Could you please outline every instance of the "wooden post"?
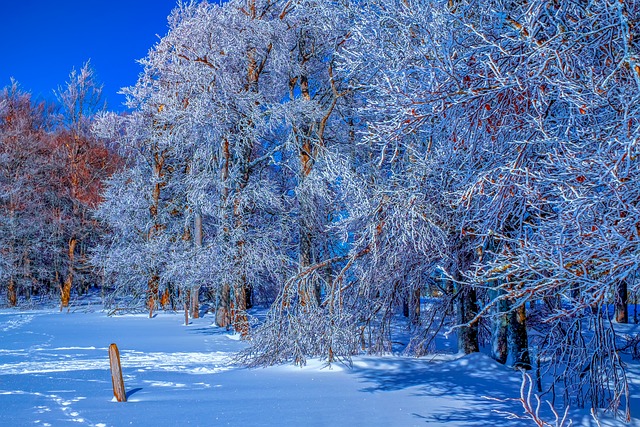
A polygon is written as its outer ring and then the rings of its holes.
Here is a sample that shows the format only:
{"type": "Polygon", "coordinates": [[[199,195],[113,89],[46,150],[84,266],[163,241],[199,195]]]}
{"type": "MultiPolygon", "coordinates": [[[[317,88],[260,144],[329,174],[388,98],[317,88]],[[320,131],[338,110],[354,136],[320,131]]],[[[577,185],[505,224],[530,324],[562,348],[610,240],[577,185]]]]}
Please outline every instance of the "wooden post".
{"type": "Polygon", "coordinates": [[[121,367],[119,351],[116,344],[112,343],[109,348],[109,355],[111,374],[113,389],[114,396],[118,402],[125,402],[127,401],[123,377],[121,367]]]}

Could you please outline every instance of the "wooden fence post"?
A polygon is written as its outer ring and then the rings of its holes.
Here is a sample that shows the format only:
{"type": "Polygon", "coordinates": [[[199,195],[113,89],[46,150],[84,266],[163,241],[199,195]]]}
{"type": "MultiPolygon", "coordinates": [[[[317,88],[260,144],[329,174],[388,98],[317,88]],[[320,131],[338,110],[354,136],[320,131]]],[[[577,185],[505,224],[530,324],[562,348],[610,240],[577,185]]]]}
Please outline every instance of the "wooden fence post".
{"type": "Polygon", "coordinates": [[[124,383],[121,366],[120,359],[119,351],[116,344],[112,343],[109,348],[109,355],[111,374],[113,389],[114,396],[118,402],[126,402],[127,400],[124,383]]]}

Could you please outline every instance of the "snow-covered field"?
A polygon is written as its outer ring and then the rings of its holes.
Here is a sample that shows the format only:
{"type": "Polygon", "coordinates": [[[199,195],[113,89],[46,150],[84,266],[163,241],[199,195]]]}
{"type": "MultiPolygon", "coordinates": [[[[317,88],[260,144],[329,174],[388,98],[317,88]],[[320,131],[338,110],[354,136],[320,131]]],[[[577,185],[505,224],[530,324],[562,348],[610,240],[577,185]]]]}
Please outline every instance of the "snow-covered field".
{"type": "MultiPolygon", "coordinates": [[[[232,358],[245,344],[224,330],[211,326],[213,318],[205,316],[184,327],[181,313],[160,313],[152,320],[143,315],[108,316],[100,310],[66,313],[49,310],[28,311],[0,310],[0,426],[174,426],[178,425],[211,426],[220,425],[243,426],[520,426],[534,425],[524,420],[510,420],[495,411],[522,412],[518,402],[489,400],[484,396],[501,399],[519,397],[520,375],[509,368],[497,364],[485,355],[455,356],[429,360],[398,357],[357,357],[351,369],[337,364],[329,368],[314,360],[304,368],[281,366],[263,369],[245,369],[234,364],[232,358]],[[113,341],[119,346],[129,402],[114,403],[106,349],[113,341]]],[[[572,413],[576,425],[595,425],[583,410],[572,413]]],[[[631,403],[640,410],[640,388],[635,380],[631,403]]],[[[612,420],[602,425],[620,425],[612,420]]],[[[635,418],[632,425],[640,425],[635,418]]]]}

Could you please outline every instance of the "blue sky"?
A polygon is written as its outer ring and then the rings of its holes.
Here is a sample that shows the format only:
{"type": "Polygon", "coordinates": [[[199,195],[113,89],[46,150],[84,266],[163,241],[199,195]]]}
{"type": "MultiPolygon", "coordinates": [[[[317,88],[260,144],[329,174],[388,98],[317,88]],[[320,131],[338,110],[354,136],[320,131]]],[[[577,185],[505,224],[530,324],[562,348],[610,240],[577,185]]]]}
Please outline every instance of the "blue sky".
{"type": "Polygon", "coordinates": [[[160,36],[167,33],[167,17],[175,5],[177,0],[56,0],[2,0],[2,20],[0,27],[0,88],[9,85],[11,76],[15,78],[24,90],[31,92],[35,98],[53,100],[52,90],[65,83],[72,68],[79,69],[89,58],[98,78],[104,85],[104,94],[110,110],[123,110],[124,97],[117,94],[121,87],[133,85],[142,69],[136,60],[144,57],[160,36]]]}

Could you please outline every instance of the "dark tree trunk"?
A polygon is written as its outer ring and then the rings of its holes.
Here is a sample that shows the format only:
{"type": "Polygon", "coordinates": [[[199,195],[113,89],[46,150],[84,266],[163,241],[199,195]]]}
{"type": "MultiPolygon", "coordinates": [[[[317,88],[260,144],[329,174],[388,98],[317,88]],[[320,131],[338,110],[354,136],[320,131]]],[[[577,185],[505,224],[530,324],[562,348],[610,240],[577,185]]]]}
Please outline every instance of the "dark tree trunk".
{"type": "MultiPolygon", "coordinates": [[[[493,321],[492,342],[492,357],[501,364],[506,364],[508,357],[508,334],[509,316],[508,312],[510,307],[508,301],[505,299],[501,299],[496,305],[496,313],[493,321]]],[[[498,290],[498,295],[504,294],[504,290],[498,290]]]]}
{"type": "Polygon", "coordinates": [[[479,352],[478,331],[478,322],[469,323],[474,319],[478,312],[477,297],[476,290],[471,286],[465,285],[461,291],[460,300],[458,305],[459,311],[460,323],[465,326],[460,326],[458,341],[460,350],[467,354],[479,352]]]}
{"type": "Polygon", "coordinates": [[[403,300],[403,316],[406,318],[410,318],[411,323],[415,324],[419,324],[421,310],[420,305],[421,290],[422,289],[418,288],[410,292],[403,300]]]}
{"type": "Polygon", "coordinates": [[[245,300],[246,308],[249,309],[253,308],[253,286],[249,284],[247,284],[245,294],[245,300]]]}
{"type": "Polygon", "coordinates": [[[616,285],[615,294],[615,316],[616,322],[627,324],[629,319],[628,312],[628,289],[626,281],[622,280],[616,285]]]}
{"type": "Polygon", "coordinates": [[[531,369],[531,363],[528,344],[528,335],[526,327],[526,309],[524,304],[511,310],[509,316],[509,326],[511,346],[511,352],[514,358],[514,366],[520,368],[528,370],[531,369]]]}
{"type": "Polygon", "coordinates": [[[457,307],[459,324],[462,325],[458,330],[458,344],[459,350],[467,354],[479,352],[478,331],[478,322],[471,322],[478,313],[477,296],[476,289],[471,285],[464,283],[464,273],[472,263],[474,256],[472,252],[466,251],[462,251],[458,256],[458,261],[454,276],[456,289],[458,289],[458,302],[457,307]]]}
{"type": "Polygon", "coordinates": [[[413,324],[420,324],[421,306],[421,289],[419,286],[413,293],[412,303],[413,307],[411,320],[413,324]]]}

